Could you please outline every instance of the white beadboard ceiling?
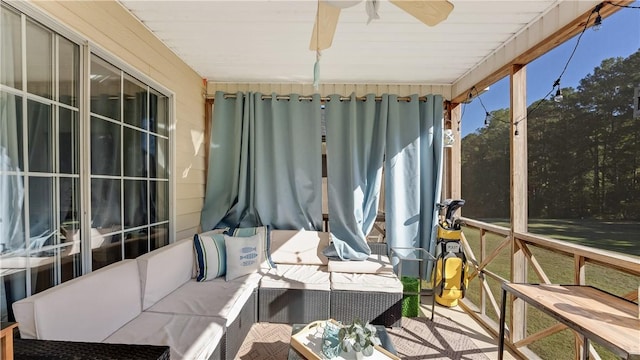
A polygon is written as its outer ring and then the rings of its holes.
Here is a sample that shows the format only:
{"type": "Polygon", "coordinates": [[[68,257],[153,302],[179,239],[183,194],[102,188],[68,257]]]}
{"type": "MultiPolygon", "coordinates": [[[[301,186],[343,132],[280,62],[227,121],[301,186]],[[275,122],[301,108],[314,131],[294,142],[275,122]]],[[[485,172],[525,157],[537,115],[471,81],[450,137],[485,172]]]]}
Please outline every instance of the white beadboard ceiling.
{"type": "MultiPolygon", "coordinates": [[[[321,79],[323,83],[434,84],[452,84],[476,67],[521,31],[562,2],[558,0],[511,0],[507,1],[487,0],[451,0],[455,8],[446,20],[434,27],[428,27],[386,0],[380,0],[379,18],[368,25],[364,2],[342,10],[332,47],[322,52],[321,65],[321,79]]],[[[119,0],[123,5],[181,58],[208,81],[242,83],[312,83],[316,54],[308,49],[315,18],[317,3],[312,0],[284,1],[229,1],[216,0],[204,1],[161,1],[119,0]]]]}

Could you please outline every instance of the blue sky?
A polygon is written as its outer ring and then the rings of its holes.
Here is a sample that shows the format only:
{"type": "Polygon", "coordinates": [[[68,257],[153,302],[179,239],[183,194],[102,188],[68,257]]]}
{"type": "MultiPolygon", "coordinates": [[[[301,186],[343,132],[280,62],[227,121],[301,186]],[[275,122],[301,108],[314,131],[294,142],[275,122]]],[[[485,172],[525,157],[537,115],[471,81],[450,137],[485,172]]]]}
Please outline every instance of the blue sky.
{"type": "MultiPolygon", "coordinates": [[[[603,19],[601,30],[595,31],[591,28],[587,29],[581,39],[575,54],[561,80],[561,87],[577,87],[580,80],[588,74],[605,59],[613,57],[626,57],[640,49],[640,9],[624,8],[607,18],[603,19]]],[[[541,98],[551,90],[554,81],[558,78],[572,51],[576,44],[577,36],[530,63],[527,67],[527,100],[529,104],[541,98]]],[[[507,77],[490,86],[490,90],[480,95],[482,101],[489,112],[498,109],[509,107],[509,79],[507,77]]],[[[465,105],[461,126],[462,137],[484,126],[485,112],[477,98],[470,103],[465,105]]],[[[640,6],[640,1],[636,1],[630,6],[640,6]]]]}

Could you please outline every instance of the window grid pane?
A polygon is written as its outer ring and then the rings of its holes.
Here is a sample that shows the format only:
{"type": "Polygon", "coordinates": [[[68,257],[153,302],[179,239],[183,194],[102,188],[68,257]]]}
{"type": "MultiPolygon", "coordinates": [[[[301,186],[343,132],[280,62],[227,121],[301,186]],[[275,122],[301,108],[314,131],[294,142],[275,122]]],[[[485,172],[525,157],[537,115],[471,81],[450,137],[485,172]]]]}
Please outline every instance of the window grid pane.
{"type": "Polygon", "coordinates": [[[121,126],[115,123],[95,117],[91,117],[91,175],[100,175],[121,176],[120,150],[121,146],[120,141],[121,126]]]}
{"type": "Polygon", "coordinates": [[[150,246],[152,229],[158,226],[166,226],[168,231],[169,212],[168,193],[168,130],[168,98],[133,77],[92,54],[91,121],[92,227],[106,226],[120,235],[121,258],[117,258],[115,250],[101,261],[94,261],[94,265],[105,266],[104,261],[111,262],[118,261],[122,258],[132,258],[148,251],[159,244],[167,244],[164,240],[154,240],[154,246],[150,246]],[[107,91],[103,85],[98,85],[99,78],[102,82],[108,81],[107,72],[115,79],[116,74],[122,74],[122,89],[115,93],[115,84],[107,91]],[[117,195],[121,197],[116,202],[116,194],[110,194],[115,188],[118,180],[117,195]],[[123,99],[116,104],[122,107],[114,110],[114,99],[123,99]],[[102,109],[112,107],[109,113],[102,109]],[[119,216],[119,220],[115,222],[115,216],[119,216]],[[105,91],[110,94],[105,98],[105,91]],[[120,119],[116,114],[123,114],[120,119]],[[97,87],[94,93],[94,83],[97,87]]]}
{"type": "Polygon", "coordinates": [[[27,79],[27,92],[50,99],[53,99],[53,37],[53,33],[49,30],[32,21],[27,21],[26,29],[27,41],[26,45],[27,79]]]}
{"type": "Polygon", "coordinates": [[[97,114],[116,120],[121,120],[121,72],[110,64],[95,56],[92,56],[91,67],[91,82],[90,89],[91,103],[90,108],[92,113],[97,114]]]}
{"type": "Polygon", "coordinates": [[[60,102],[74,107],[78,106],[79,83],[80,57],[80,51],[79,46],[64,38],[58,36],[59,51],[58,68],[58,77],[59,90],[58,98],[60,102]]]}
{"type": "Polygon", "coordinates": [[[2,38],[2,51],[0,51],[0,64],[2,64],[2,71],[0,71],[0,83],[4,85],[22,90],[22,48],[21,37],[22,39],[21,19],[20,15],[1,5],[0,10],[0,22],[2,38]]]}
{"type": "Polygon", "coordinates": [[[141,83],[130,76],[125,74],[124,79],[124,86],[123,84],[124,92],[123,96],[124,102],[124,120],[126,123],[134,126],[140,128],[148,129],[147,122],[147,102],[148,96],[146,86],[142,85],[141,83]]]}
{"type": "Polygon", "coordinates": [[[53,148],[53,124],[51,106],[31,100],[27,100],[28,144],[28,150],[29,166],[27,170],[30,172],[37,172],[50,173],[54,171],[53,160],[54,149],[53,148]]]}
{"type": "Polygon", "coordinates": [[[59,172],[65,174],[79,174],[79,150],[80,139],[78,115],[78,111],[60,107],[58,110],[58,156],[59,172]]]}

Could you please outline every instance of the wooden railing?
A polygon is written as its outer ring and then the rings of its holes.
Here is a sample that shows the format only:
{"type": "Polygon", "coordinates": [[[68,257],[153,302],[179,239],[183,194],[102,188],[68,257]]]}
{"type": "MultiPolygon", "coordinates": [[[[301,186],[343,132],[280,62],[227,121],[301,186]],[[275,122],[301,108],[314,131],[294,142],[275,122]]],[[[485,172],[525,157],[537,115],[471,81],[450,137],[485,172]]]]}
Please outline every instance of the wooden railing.
{"type": "MultiPolygon", "coordinates": [[[[502,282],[510,281],[513,264],[505,268],[504,263],[507,257],[509,262],[514,249],[521,250],[534,273],[530,278],[531,283],[553,283],[536,255],[546,250],[573,262],[573,279],[568,282],[579,285],[592,284],[591,277],[587,283],[586,268],[587,264],[597,265],[620,276],[620,278],[630,278],[625,289],[617,289],[620,296],[632,301],[638,302],[638,287],[640,283],[640,258],[623,254],[575,244],[529,233],[513,232],[508,228],[470,219],[464,218],[463,242],[472,266],[469,277],[470,283],[467,297],[460,302],[461,307],[497,337],[498,333],[497,319],[500,315],[500,307],[496,297],[499,293],[499,287],[502,282]],[[488,269],[489,265],[494,263],[500,258],[502,275],[488,269]],[[487,253],[488,236],[491,237],[492,249],[487,253]],[[487,280],[493,280],[492,284],[487,280]],[[480,293],[468,293],[472,291],[480,293]]],[[[521,339],[514,339],[509,331],[506,343],[513,352],[524,358],[538,357],[528,347],[528,345],[566,329],[564,325],[556,323],[543,329],[537,329],[531,334],[521,339]]],[[[527,317],[525,313],[507,315],[509,329],[514,323],[526,325],[527,317]]],[[[582,343],[581,337],[575,335],[575,353],[578,357],[582,343]]],[[[594,348],[590,346],[591,359],[600,359],[594,348]]],[[[513,304],[514,300],[510,298],[506,309],[514,309],[513,304]]]]}

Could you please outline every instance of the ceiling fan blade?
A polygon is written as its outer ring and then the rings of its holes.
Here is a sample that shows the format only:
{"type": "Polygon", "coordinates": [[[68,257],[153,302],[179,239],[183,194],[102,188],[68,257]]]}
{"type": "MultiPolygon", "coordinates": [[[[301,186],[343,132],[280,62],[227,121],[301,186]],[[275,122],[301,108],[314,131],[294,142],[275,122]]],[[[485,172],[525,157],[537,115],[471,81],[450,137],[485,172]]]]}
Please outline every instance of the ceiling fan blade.
{"type": "Polygon", "coordinates": [[[320,0],[318,4],[318,11],[312,34],[310,45],[310,50],[323,50],[330,47],[335,33],[341,9],[328,4],[324,1],[320,0]]]}
{"type": "Polygon", "coordinates": [[[446,0],[390,0],[390,2],[407,12],[428,26],[434,26],[446,19],[453,9],[454,8],[453,4],[446,0]]]}

